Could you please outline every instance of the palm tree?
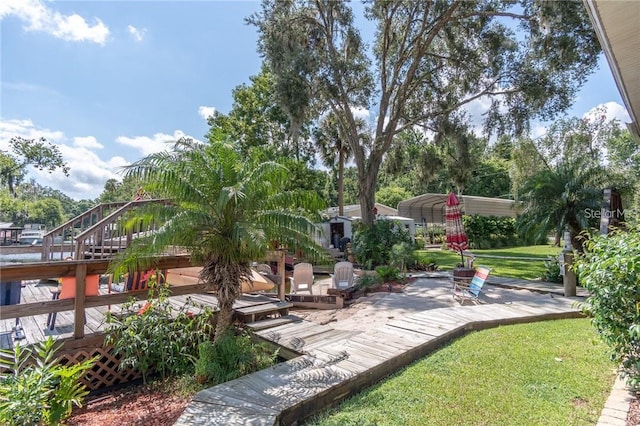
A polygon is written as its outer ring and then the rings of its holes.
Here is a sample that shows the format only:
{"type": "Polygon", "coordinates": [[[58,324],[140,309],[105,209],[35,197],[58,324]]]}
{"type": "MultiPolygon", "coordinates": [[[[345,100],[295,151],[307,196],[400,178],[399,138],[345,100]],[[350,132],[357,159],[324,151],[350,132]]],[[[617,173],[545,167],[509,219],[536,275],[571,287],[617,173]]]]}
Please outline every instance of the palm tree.
{"type": "Polygon", "coordinates": [[[550,166],[535,174],[525,182],[521,197],[524,207],[521,223],[521,230],[526,233],[530,233],[537,238],[544,237],[553,231],[560,236],[566,226],[570,233],[572,246],[579,251],[582,251],[584,240],[581,236],[582,232],[590,227],[589,219],[593,219],[596,215],[591,213],[600,211],[603,198],[604,176],[603,170],[599,166],[591,165],[584,161],[573,160],[550,166]]]}
{"type": "MultiPolygon", "coordinates": [[[[347,140],[344,136],[340,128],[340,122],[337,118],[334,112],[330,112],[320,123],[319,127],[315,129],[314,134],[315,142],[319,150],[319,155],[324,165],[327,167],[337,168],[337,194],[338,214],[342,216],[344,213],[344,174],[345,164],[352,158],[352,152],[347,140]]],[[[365,126],[364,120],[359,120],[358,124],[360,128],[365,126]]]]}
{"type": "Polygon", "coordinates": [[[195,142],[188,139],[179,140],[172,150],[150,155],[126,167],[125,175],[139,179],[147,192],[166,197],[172,200],[170,204],[149,206],[149,210],[141,212],[137,219],[156,220],[163,224],[157,233],[147,238],[136,239],[118,259],[118,271],[140,267],[150,255],[159,253],[169,246],[185,247],[190,253],[193,261],[204,264],[200,277],[207,289],[216,291],[219,306],[219,312],[214,340],[218,339],[231,323],[233,303],[241,293],[242,281],[250,275],[250,262],[263,259],[272,242],[277,241],[290,249],[301,250],[310,258],[322,258],[322,250],[313,240],[314,218],[324,205],[315,193],[301,191],[285,192],[281,189],[288,178],[288,170],[276,162],[260,162],[252,157],[241,158],[233,144],[223,141],[224,135],[218,134],[208,143],[195,142]]]}

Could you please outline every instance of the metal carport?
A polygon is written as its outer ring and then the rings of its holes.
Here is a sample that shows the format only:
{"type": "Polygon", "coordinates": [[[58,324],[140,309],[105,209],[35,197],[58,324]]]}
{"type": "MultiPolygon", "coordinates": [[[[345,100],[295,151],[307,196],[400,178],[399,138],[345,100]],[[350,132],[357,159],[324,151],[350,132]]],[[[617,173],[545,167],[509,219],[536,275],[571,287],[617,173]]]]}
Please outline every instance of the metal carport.
{"type": "MultiPolygon", "coordinates": [[[[411,218],[417,223],[427,224],[432,223],[436,224],[445,223],[445,206],[447,194],[428,193],[402,201],[398,205],[398,215],[401,216],[411,218]]],[[[515,201],[504,199],[463,195],[458,197],[460,199],[461,209],[463,214],[470,215],[495,216],[502,217],[516,217],[518,212],[515,201]]]]}

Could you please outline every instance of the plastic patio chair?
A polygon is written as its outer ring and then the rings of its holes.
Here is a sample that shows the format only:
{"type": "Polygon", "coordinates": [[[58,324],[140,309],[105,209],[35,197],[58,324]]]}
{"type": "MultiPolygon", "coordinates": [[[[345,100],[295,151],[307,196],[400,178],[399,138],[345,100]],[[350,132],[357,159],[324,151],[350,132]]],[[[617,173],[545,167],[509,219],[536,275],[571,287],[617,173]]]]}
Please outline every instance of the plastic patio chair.
{"type": "MultiPolygon", "coordinates": [[[[76,277],[62,277],[60,280],[60,286],[56,289],[52,291],[52,300],[75,298],[76,294],[76,277]]],[[[87,275],[85,281],[85,296],[95,296],[99,295],[99,281],[100,275],[87,275]]],[[[47,324],[48,330],[52,330],[55,328],[55,324],[57,317],[57,312],[48,313],[47,324]]]]}
{"type": "Polygon", "coordinates": [[[353,263],[346,261],[342,261],[335,264],[334,268],[334,272],[332,276],[332,287],[336,289],[343,289],[348,288],[353,286],[354,280],[354,270],[353,263]]]}
{"type": "Polygon", "coordinates": [[[463,280],[453,279],[453,298],[458,299],[461,304],[463,304],[465,300],[469,300],[475,303],[480,303],[479,297],[483,287],[490,273],[490,269],[486,267],[478,267],[475,274],[469,283],[463,280]]]}
{"type": "Polygon", "coordinates": [[[301,291],[308,291],[312,296],[313,294],[312,286],[314,281],[313,268],[312,264],[308,263],[299,263],[294,266],[293,272],[293,276],[291,279],[291,290],[292,294],[296,294],[301,291]]]}

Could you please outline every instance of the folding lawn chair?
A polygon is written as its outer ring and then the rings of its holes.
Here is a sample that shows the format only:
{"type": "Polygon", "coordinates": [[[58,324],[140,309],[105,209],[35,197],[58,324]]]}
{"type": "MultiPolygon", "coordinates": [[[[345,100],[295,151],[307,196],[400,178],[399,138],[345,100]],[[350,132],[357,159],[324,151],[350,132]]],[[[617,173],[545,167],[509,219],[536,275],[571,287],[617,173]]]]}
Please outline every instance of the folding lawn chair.
{"type": "Polygon", "coordinates": [[[455,279],[453,281],[453,299],[458,299],[461,304],[463,304],[465,300],[470,300],[474,303],[480,303],[479,297],[482,289],[490,273],[490,269],[485,267],[478,267],[474,276],[470,282],[468,283],[463,280],[455,279]]]}

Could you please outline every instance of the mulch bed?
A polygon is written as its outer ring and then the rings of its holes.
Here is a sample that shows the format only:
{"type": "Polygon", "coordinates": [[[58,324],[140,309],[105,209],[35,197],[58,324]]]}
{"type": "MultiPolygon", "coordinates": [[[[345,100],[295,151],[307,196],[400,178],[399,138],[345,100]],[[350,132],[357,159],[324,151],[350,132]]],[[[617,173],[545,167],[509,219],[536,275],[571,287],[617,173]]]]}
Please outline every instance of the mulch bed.
{"type": "Polygon", "coordinates": [[[145,385],[139,384],[106,392],[95,398],[88,397],[83,407],[74,409],[72,415],[64,424],[71,425],[91,425],[110,426],[137,425],[144,426],[149,425],[166,426],[173,425],[185,409],[191,398],[174,395],[145,385]]]}
{"type": "Polygon", "coordinates": [[[634,399],[631,401],[627,418],[627,425],[635,426],[640,424],[640,404],[638,398],[638,394],[636,394],[634,399]]]}

